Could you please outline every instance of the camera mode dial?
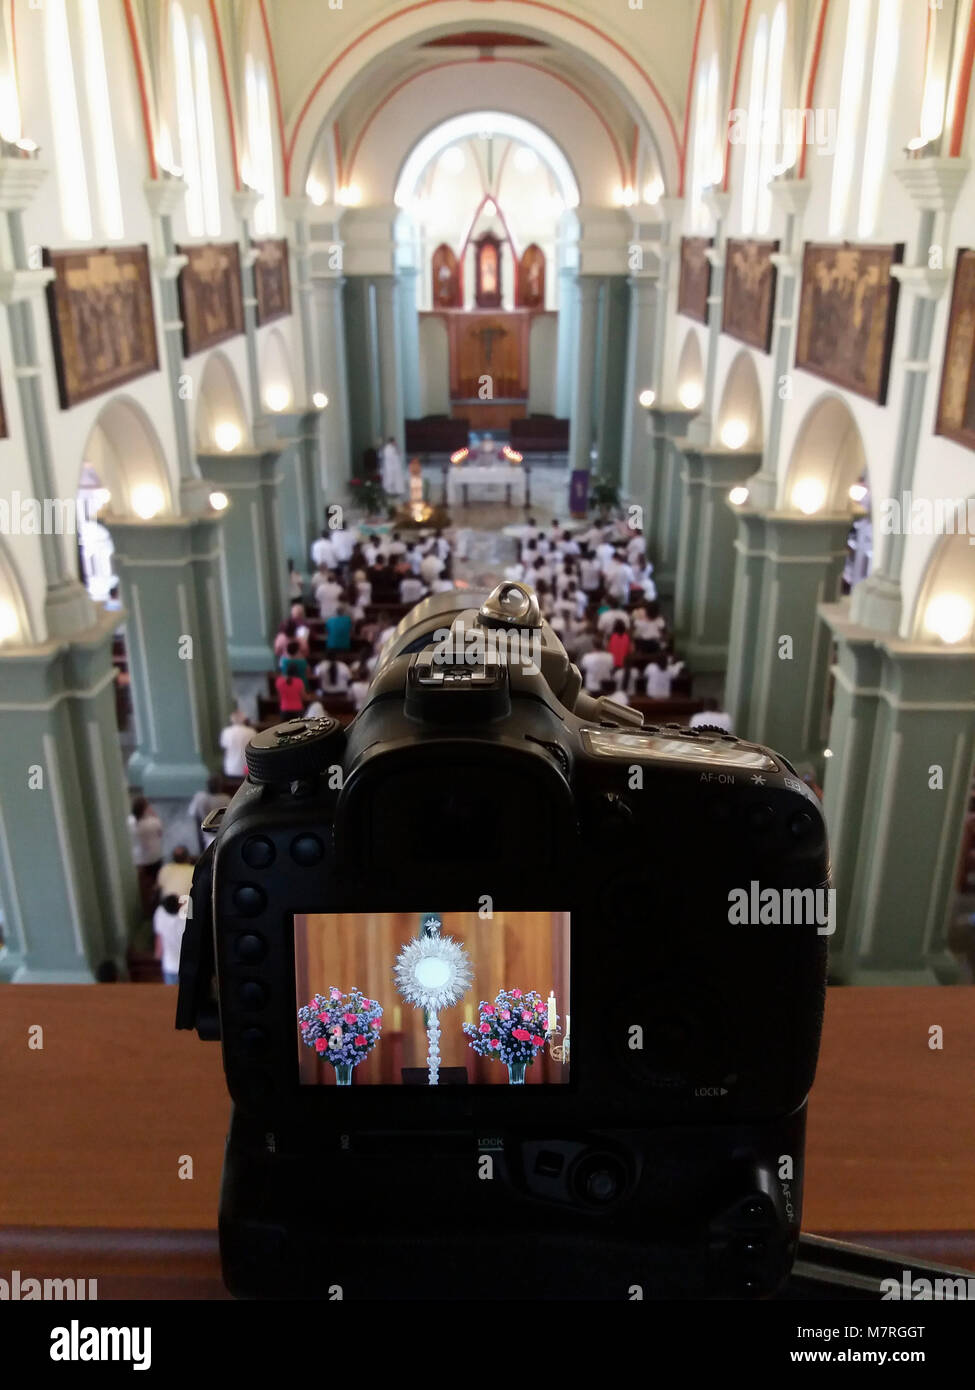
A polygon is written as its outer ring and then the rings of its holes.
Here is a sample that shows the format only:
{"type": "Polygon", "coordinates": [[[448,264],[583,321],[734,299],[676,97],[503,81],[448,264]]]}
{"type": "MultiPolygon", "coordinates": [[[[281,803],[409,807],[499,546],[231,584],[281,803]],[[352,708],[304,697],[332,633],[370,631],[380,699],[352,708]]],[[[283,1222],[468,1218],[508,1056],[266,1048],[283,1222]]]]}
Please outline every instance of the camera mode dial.
{"type": "Polygon", "coordinates": [[[288,783],[312,780],[340,758],[344,731],[335,719],[326,718],[294,719],[257,734],[245,750],[249,777],[252,781],[260,783],[288,783]]]}

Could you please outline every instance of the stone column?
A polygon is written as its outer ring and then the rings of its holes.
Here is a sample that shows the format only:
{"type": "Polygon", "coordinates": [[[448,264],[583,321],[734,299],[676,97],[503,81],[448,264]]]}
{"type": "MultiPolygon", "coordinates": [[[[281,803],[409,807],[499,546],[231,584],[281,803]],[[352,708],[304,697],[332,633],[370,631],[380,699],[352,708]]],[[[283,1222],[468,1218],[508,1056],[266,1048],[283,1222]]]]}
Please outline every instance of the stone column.
{"type": "Polygon", "coordinates": [[[650,443],[647,485],[647,523],[644,528],[649,555],[655,566],[654,578],[660,595],[667,598],[673,595],[676,576],[681,504],[680,470],[684,459],[676,441],[685,437],[695,412],[679,406],[655,406],[649,411],[650,443]]]}
{"type": "Polygon", "coordinates": [[[202,788],[210,774],[219,770],[219,736],[233,703],[226,658],[227,642],[220,586],[221,521],[214,517],[175,517],[141,522],[126,518],[103,517],[111,533],[126,613],[126,640],[138,745],[128,764],[129,781],[150,796],[185,797],[202,788]]]}
{"type": "Polygon", "coordinates": [[[345,503],[352,460],[351,451],[346,360],[343,295],[344,279],[342,275],[328,273],[313,276],[314,311],[318,333],[319,381],[321,389],[327,398],[322,424],[322,447],[319,470],[322,491],[328,502],[345,503]]]}
{"type": "Polygon", "coordinates": [[[577,335],[575,331],[575,317],[578,295],[576,284],[576,271],[574,266],[563,266],[559,272],[557,353],[556,416],[564,420],[570,417],[575,369],[575,355],[577,344],[577,335]]]}
{"type": "Polygon", "coordinates": [[[836,643],[835,684],[824,800],[832,850],[838,926],[831,943],[831,973],[845,983],[926,984],[954,982],[958,970],[946,947],[955,872],[970,788],[975,732],[975,649],[922,644],[864,629],[853,623],[848,602],[820,609],[836,643]]]}
{"type": "Polygon", "coordinates": [[[310,565],[310,545],[324,527],[324,498],[318,466],[325,412],[315,409],[310,411],[294,410],[276,413],[273,418],[279,444],[282,449],[279,465],[281,484],[279,493],[283,548],[285,559],[291,558],[300,572],[307,572],[310,565]]]}
{"type": "Polygon", "coordinates": [[[597,465],[600,477],[619,484],[623,438],[623,423],[627,408],[624,392],[626,388],[629,296],[626,277],[609,275],[604,282],[604,299],[602,319],[601,367],[597,405],[596,439],[597,443],[597,465]]]}
{"type": "Polygon", "coordinates": [[[374,277],[381,413],[381,432],[383,440],[394,437],[402,455],[405,448],[405,418],[402,368],[400,348],[400,308],[398,277],[382,275],[374,277]]]}
{"type": "Polygon", "coordinates": [[[273,666],[273,635],[290,607],[285,558],[281,544],[282,531],[278,495],[281,477],[279,464],[280,448],[274,448],[199,455],[201,471],[212,487],[225,493],[231,501],[224,516],[221,576],[231,669],[238,672],[267,671],[273,666]]]}
{"type": "Polygon", "coordinates": [[[286,197],[283,204],[285,214],[293,225],[293,234],[289,241],[289,249],[293,267],[292,276],[299,319],[303,362],[303,378],[306,398],[310,399],[313,393],[320,389],[320,374],[318,362],[316,334],[314,327],[313,284],[310,273],[311,250],[309,235],[309,220],[313,205],[306,195],[286,197]]]}
{"type": "Polygon", "coordinates": [[[420,417],[422,408],[421,401],[419,325],[417,306],[417,283],[420,272],[415,266],[402,266],[398,272],[400,283],[399,299],[401,338],[400,346],[403,380],[404,412],[405,418],[415,419],[420,417]]]}
{"type": "Polygon", "coordinates": [[[676,569],[674,627],[681,651],[693,672],[722,672],[727,661],[735,555],[734,548],[736,517],[726,504],[729,490],[749,477],[760,464],[759,454],[732,450],[719,445],[698,447],[687,439],[678,442],[685,458],[681,470],[681,516],[676,569]]]}
{"type": "Polygon", "coordinates": [[[621,487],[625,498],[648,508],[648,482],[651,427],[647,409],[639,403],[640,391],[652,388],[653,370],[654,323],[657,294],[657,274],[645,273],[628,278],[630,297],[628,331],[626,380],[623,397],[623,432],[621,446],[621,487]]]}
{"type": "Polygon", "coordinates": [[[0,657],[0,891],[4,907],[8,953],[0,964],[0,978],[23,982],[91,982],[97,965],[109,959],[124,971],[126,951],[141,918],[127,825],[128,802],[116,723],[112,638],[119,614],[101,612],[85,632],[27,647],[3,647],[0,657]]]}
{"type": "Polygon", "coordinates": [[[231,194],[231,201],[240,225],[240,253],[244,331],[254,441],[260,447],[269,442],[274,430],[266,417],[265,406],[261,395],[257,345],[257,304],[254,267],[258,254],[251,242],[251,227],[255,210],[261,195],[252,189],[244,188],[231,194]]]}
{"type": "Polygon", "coordinates": [[[599,306],[599,292],[603,277],[591,275],[579,275],[577,279],[576,308],[577,336],[574,367],[574,384],[571,404],[569,453],[570,471],[590,471],[594,421],[594,393],[598,332],[599,306]]]}
{"type": "Polygon", "coordinates": [[[813,770],[820,776],[826,730],[824,725],[830,660],[830,634],[818,615],[818,605],[838,598],[850,521],[849,516],[805,515],[732,507],[738,528],[725,701],[737,735],[777,748],[802,771],[813,770]]]}
{"type": "Polygon", "coordinates": [[[714,191],[705,195],[705,201],[714,219],[715,229],[712,247],[705,253],[712,268],[708,304],[707,351],[703,399],[697,415],[688,428],[688,437],[696,445],[706,445],[710,442],[714,419],[718,353],[721,331],[725,253],[723,229],[731,201],[730,193],[714,191]]]}

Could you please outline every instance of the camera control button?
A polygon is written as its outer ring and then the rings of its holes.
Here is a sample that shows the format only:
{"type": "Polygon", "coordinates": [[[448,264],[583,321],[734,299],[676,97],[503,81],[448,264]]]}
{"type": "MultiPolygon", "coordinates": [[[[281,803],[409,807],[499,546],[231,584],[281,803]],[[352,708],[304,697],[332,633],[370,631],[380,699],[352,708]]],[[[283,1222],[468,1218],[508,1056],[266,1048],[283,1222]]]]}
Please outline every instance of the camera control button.
{"type": "Polygon", "coordinates": [[[754,805],[747,811],[747,821],[750,828],[756,831],[765,831],[770,828],[775,818],[773,808],[767,805],[754,805]]]}
{"type": "Polygon", "coordinates": [[[242,860],[252,869],[262,869],[270,866],[275,858],[275,847],[272,841],[262,836],[254,836],[245,841],[241,853],[242,860]]]}
{"type": "Polygon", "coordinates": [[[257,1010],[264,1007],[268,998],[268,992],[266,988],[261,982],[254,980],[245,980],[238,988],[238,999],[244,1008],[250,1010],[257,1010]]]}
{"type": "Polygon", "coordinates": [[[316,835],[307,834],[298,837],[292,841],[290,849],[292,859],[298,864],[306,867],[311,866],[319,862],[323,856],[324,850],[322,842],[316,835]]]}
{"type": "Polygon", "coordinates": [[[238,914],[242,916],[257,916],[263,911],[266,905],[266,895],[260,888],[251,884],[241,884],[234,890],[233,897],[234,906],[238,914]]]}
{"type": "Polygon", "coordinates": [[[239,960],[249,964],[257,963],[263,960],[267,951],[267,944],[263,937],[255,933],[248,933],[238,937],[236,941],[236,953],[239,960]]]}
{"type": "Polygon", "coordinates": [[[789,820],[789,829],[793,836],[797,838],[802,838],[808,835],[812,831],[814,824],[813,818],[808,812],[798,812],[789,820]]]}
{"type": "Polygon", "coordinates": [[[255,1053],[263,1050],[267,1042],[267,1035],[264,1029],[255,1025],[250,1025],[242,1030],[241,1039],[244,1049],[251,1053],[255,1053]]]}

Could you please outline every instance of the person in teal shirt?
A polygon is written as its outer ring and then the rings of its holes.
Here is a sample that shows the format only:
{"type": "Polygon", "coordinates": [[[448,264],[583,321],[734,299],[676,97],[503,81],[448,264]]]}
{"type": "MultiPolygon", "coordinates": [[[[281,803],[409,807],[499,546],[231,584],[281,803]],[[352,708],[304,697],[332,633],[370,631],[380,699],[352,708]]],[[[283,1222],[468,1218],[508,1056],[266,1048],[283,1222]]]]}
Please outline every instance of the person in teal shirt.
{"type": "Polygon", "coordinates": [[[290,641],[287,646],[285,655],[280,658],[279,667],[281,674],[288,676],[296,676],[305,684],[307,683],[308,671],[308,661],[302,656],[300,646],[297,641],[290,641]]]}
{"type": "Polygon", "coordinates": [[[348,651],[351,644],[352,627],[351,618],[347,605],[339,604],[337,612],[332,616],[326,619],[325,625],[327,638],[326,642],[327,650],[332,651],[348,651]]]}

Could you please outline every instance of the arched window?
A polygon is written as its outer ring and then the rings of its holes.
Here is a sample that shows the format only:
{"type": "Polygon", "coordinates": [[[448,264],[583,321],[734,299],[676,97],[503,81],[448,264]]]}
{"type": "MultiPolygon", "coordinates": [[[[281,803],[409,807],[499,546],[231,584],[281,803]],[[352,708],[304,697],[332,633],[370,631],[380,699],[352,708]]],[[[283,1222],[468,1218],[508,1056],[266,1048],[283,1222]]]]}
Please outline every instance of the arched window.
{"type": "Polygon", "coordinates": [[[187,188],[185,206],[188,230],[191,236],[204,236],[205,223],[196,119],[196,102],[188,32],[182,7],[178,2],[171,5],[171,36],[179,151],[179,163],[187,188]]]}
{"type": "Polygon", "coordinates": [[[65,0],[48,0],[45,10],[45,48],[48,88],[50,94],[58,188],[63,228],[67,236],[78,241],[91,240],[92,223],[79,114],[65,0]]]}
{"type": "Polygon", "coordinates": [[[862,169],[858,229],[858,236],[866,239],[873,233],[878,215],[883,179],[887,171],[888,145],[891,106],[899,46],[900,0],[878,0],[875,31],[875,44],[864,152],[870,156],[861,160],[862,169]]]}
{"type": "Polygon", "coordinates": [[[784,128],[782,104],[786,30],[786,8],[784,0],[780,0],[773,17],[770,30],[765,14],[759,19],[753,44],[741,216],[744,234],[766,234],[771,226],[772,201],[768,186],[781,157],[788,162],[789,152],[785,147],[787,134],[784,128]]]}
{"type": "Polygon", "coordinates": [[[828,224],[830,236],[841,235],[847,223],[851,189],[860,145],[857,135],[864,79],[863,67],[871,0],[849,0],[844,54],[836,128],[843,133],[843,138],[837,141],[833,165],[828,224]]]}
{"type": "Polygon", "coordinates": [[[710,215],[702,202],[704,190],[719,182],[721,177],[719,156],[717,150],[718,60],[715,53],[708,63],[702,65],[697,79],[694,106],[695,131],[692,186],[691,192],[692,218],[695,230],[704,231],[709,227],[710,215]]]}
{"type": "Polygon", "coordinates": [[[202,180],[203,207],[206,232],[209,237],[218,237],[221,229],[218,174],[209,75],[209,56],[201,22],[196,16],[193,21],[193,54],[195,85],[195,104],[199,158],[202,180]]]}
{"type": "Polygon", "coordinates": [[[750,235],[755,231],[758,190],[762,153],[761,130],[757,129],[759,113],[764,113],[764,102],[763,98],[768,54],[768,26],[766,15],[761,15],[758,21],[753,45],[748,114],[745,130],[745,158],[743,180],[741,222],[743,234],[750,235]]]}
{"type": "Polygon", "coordinates": [[[125,236],[109,89],[98,0],[82,0],[81,14],[86,92],[94,157],[95,173],[102,230],[107,240],[117,240],[125,236]]]}
{"type": "Polygon", "coordinates": [[[262,194],[254,214],[254,230],[259,235],[271,235],[277,230],[277,203],[270,102],[267,71],[263,62],[256,62],[249,53],[245,60],[245,94],[247,110],[248,150],[249,157],[248,182],[262,194]]]}

